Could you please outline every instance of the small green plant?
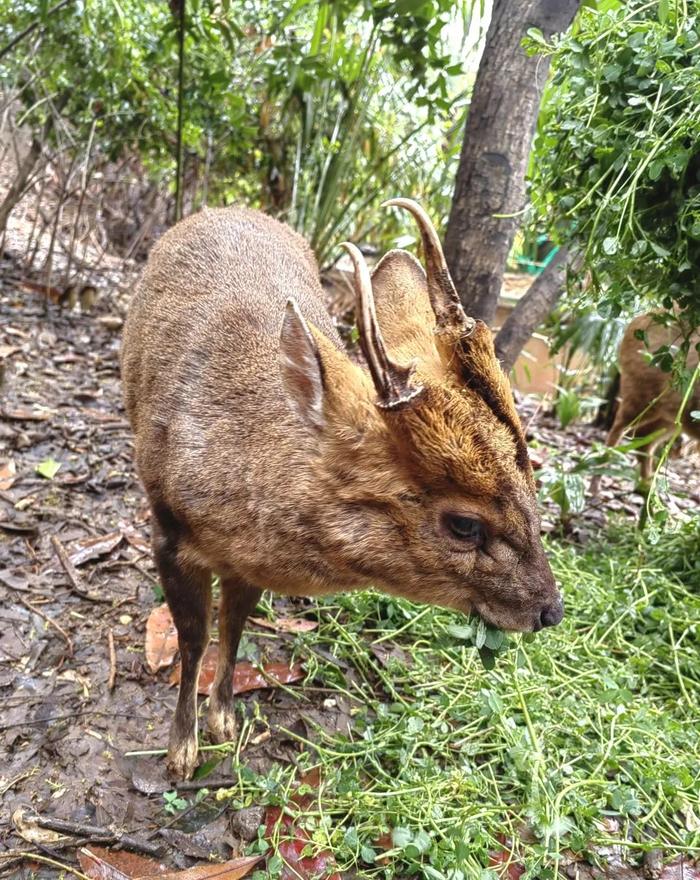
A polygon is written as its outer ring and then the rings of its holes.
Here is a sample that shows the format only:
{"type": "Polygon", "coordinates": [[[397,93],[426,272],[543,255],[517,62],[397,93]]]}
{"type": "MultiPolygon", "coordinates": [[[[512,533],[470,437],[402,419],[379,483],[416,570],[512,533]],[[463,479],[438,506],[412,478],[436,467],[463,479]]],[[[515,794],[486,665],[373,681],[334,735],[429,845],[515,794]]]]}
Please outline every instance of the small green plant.
{"type": "Polygon", "coordinates": [[[456,638],[474,646],[478,652],[484,669],[493,669],[496,663],[497,656],[508,648],[510,643],[504,632],[485,623],[482,619],[477,617],[464,624],[452,624],[447,627],[447,632],[456,638]]]}
{"type": "Polygon", "coordinates": [[[174,791],[167,791],[163,793],[164,807],[165,813],[174,814],[182,811],[188,807],[188,801],[178,795],[177,791],[173,790],[174,791]]]}
{"type": "Polygon", "coordinates": [[[558,394],[555,406],[556,413],[560,424],[563,429],[580,417],[581,413],[581,401],[578,393],[574,390],[557,386],[558,394]]]}

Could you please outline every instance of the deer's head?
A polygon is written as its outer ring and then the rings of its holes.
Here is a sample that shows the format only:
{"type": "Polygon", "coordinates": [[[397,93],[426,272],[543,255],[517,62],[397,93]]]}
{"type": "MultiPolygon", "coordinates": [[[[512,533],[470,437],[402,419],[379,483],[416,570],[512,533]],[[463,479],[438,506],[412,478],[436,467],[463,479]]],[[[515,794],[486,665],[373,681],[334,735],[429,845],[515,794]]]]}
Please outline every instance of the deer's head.
{"type": "Polygon", "coordinates": [[[509,384],[496,358],[490,329],[466,315],[453,285],[436,231],[422,208],[412,200],[396,199],[386,203],[410,210],[419,224],[426,270],[404,250],[389,251],[371,274],[357,247],[345,245],[354,265],[359,340],[368,369],[354,363],[313,326],[308,326],[292,300],[288,305],[281,334],[282,374],[287,397],[308,429],[310,458],[317,480],[311,488],[318,498],[318,542],[328,560],[354,572],[358,581],[415,600],[478,613],[488,622],[504,629],[529,631],[560,622],[563,613],[561,599],[542,547],[533,473],[509,384]]]}

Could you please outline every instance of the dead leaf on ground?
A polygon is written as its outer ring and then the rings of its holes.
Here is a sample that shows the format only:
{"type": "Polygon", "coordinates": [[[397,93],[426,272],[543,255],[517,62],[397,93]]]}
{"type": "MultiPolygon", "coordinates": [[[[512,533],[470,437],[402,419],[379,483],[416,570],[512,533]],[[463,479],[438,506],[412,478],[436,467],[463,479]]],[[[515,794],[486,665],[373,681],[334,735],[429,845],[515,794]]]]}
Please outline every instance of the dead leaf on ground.
{"type": "Polygon", "coordinates": [[[250,621],[264,628],[279,632],[291,633],[306,632],[315,630],[318,626],[318,622],[302,618],[279,617],[271,620],[251,616],[250,621]]]}
{"type": "Polygon", "coordinates": [[[82,565],[86,562],[108,554],[117,547],[124,537],[120,530],[104,535],[79,540],[74,543],[69,557],[72,564],[76,566],[82,565]]]}
{"type": "MultiPolygon", "coordinates": [[[[233,689],[235,694],[258,689],[272,688],[279,684],[287,684],[300,680],[305,675],[301,664],[268,663],[263,666],[262,670],[245,661],[236,665],[233,680],[233,689]]],[[[198,685],[198,694],[203,695],[209,695],[214,680],[218,656],[218,646],[212,645],[207,650],[204,657],[198,685]]],[[[171,684],[180,684],[181,667],[179,663],[171,675],[169,680],[171,684]]]]}
{"type": "Polygon", "coordinates": [[[0,490],[5,491],[10,489],[16,480],[16,463],[11,459],[0,466],[0,490]]]}
{"type": "Polygon", "coordinates": [[[507,850],[496,851],[489,854],[489,868],[493,868],[495,873],[499,878],[499,880],[519,880],[525,872],[525,867],[516,861],[514,853],[507,850]]]}
{"type": "Polygon", "coordinates": [[[141,878],[168,875],[167,867],[154,859],[121,850],[112,850],[96,846],[81,848],[78,852],[77,857],[83,873],[94,880],[135,880],[141,878]]]}
{"type": "Polygon", "coordinates": [[[178,648],[178,638],[177,631],[167,604],[163,603],[152,610],[149,616],[146,627],[145,655],[148,668],[154,674],[160,669],[168,666],[172,663],[178,648]]]}
{"type": "Polygon", "coordinates": [[[269,807],[266,816],[266,837],[270,842],[277,841],[277,852],[284,862],[279,876],[281,880],[310,880],[322,877],[326,880],[341,880],[341,875],[333,870],[336,866],[334,855],[329,851],[322,851],[313,856],[302,855],[311,842],[311,838],[305,830],[296,826],[292,817],[284,813],[277,807],[269,807]]]}
{"type": "Polygon", "coordinates": [[[21,351],[21,347],[2,344],[4,345],[0,345],[0,359],[5,359],[9,357],[13,354],[21,351]]]}
{"type": "Polygon", "coordinates": [[[166,873],[162,875],[162,880],[237,880],[244,877],[263,859],[262,855],[240,857],[223,863],[215,863],[196,866],[183,870],[166,873]]]}
{"type": "Polygon", "coordinates": [[[150,542],[137,532],[130,529],[123,532],[123,534],[128,543],[137,550],[142,553],[149,553],[151,548],[150,542]]]}
{"type": "Polygon", "coordinates": [[[32,813],[26,807],[19,807],[12,814],[12,822],[19,835],[25,840],[31,843],[43,845],[47,845],[55,843],[59,841],[66,840],[66,836],[60,834],[55,831],[43,828],[38,825],[35,820],[32,813]]]}
{"type": "Polygon", "coordinates": [[[33,410],[21,407],[5,409],[1,413],[4,418],[9,420],[22,421],[46,421],[51,419],[54,414],[53,412],[44,410],[33,410]]]}
{"type": "Polygon", "coordinates": [[[690,862],[682,857],[664,866],[659,880],[700,880],[700,866],[695,862],[690,862]]]}
{"type": "Polygon", "coordinates": [[[406,667],[410,667],[412,663],[410,655],[399,646],[393,644],[381,643],[379,644],[370,644],[370,649],[382,666],[386,668],[393,662],[397,662],[406,667]]]}
{"type": "MultiPolygon", "coordinates": [[[[394,844],[390,832],[385,832],[373,841],[373,846],[381,850],[388,851],[394,848],[394,844]]],[[[389,861],[389,857],[382,855],[378,855],[376,858],[376,863],[380,865],[387,865],[389,861]]]]}

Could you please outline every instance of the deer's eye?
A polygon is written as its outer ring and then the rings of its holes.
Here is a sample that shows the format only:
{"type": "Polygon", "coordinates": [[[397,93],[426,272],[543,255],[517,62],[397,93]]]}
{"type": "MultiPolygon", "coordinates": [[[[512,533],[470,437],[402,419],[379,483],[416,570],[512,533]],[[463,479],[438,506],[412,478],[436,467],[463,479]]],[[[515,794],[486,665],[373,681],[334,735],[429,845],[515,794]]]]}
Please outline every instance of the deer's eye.
{"type": "Polygon", "coordinates": [[[448,513],[444,516],[443,520],[446,528],[452,537],[466,544],[470,544],[474,546],[481,546],[484,542],[486,534],[485,528],[482,522],[475,518],[448,513]]]}

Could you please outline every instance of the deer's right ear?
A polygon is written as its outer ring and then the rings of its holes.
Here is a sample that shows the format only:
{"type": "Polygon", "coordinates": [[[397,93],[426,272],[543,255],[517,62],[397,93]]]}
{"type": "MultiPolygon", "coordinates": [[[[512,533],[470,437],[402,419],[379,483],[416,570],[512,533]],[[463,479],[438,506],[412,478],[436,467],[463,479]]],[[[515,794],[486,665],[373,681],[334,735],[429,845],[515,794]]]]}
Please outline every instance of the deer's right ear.
{"type": "Polygon", "coordinates": [[[280,337],[280,366],[283,385],[288,399],[292,407],[306,425],[317,430],[322,428],[324,423],[323,410],[323,370],[318,346],[294,299],[288,299],[280,337]]]}

